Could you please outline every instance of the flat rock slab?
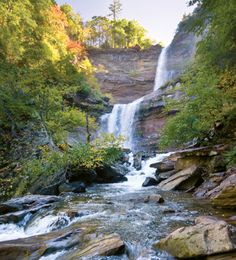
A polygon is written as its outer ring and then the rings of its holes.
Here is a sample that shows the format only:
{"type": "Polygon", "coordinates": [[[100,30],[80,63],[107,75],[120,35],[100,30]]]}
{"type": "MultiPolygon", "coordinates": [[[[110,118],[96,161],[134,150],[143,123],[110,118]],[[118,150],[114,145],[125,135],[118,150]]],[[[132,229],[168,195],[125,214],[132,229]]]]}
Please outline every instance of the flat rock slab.
{"type": "Polygon", "coordinates": [[[102,256],[107,256],[118,255],[123,254],[125,249],[125,245],[118,234],[112,234],[110,235],[106,235],[101,238],[93,240],[83,249],[79,249],[71,254],[66,255],[61,259],[68,260],[87,259],[91,259],[91,257],[102,256]]]}
{"type": "Polygon", "coordinates": [[[174,162],[168,160],[164,160],[164,161],[151,164],[150,167],[158,169],[157,170],[157,172],[162,173],[160,172],[165,172],[174,170],[175,166],[174,162]]]}
{"type": "MultiPolygon", "coordinates": [[[[173,175],[167,179],[161,182],[158,186],[160,188],[167,191],[173,190],[177,188],[182,184],[189,179],[193,177],[196,177],[196,182],[200,176],[201,177],[200,173],[200,169],[195,165],[192,166],[177,173],[173,175]]],[[[186,184],[186,189],[191,188],[188,184],[189,187],[188,188],[186,184]]],[[[180,189],[185,189],[184,187],[180,189]]],[[[193,183],[194,185],[194,181],[193,179],[193,183]]]]}
{"type": "Polygon", "coordinates": [[[187,227],[183,227],[178,229],[154,245],[155,248],[166,251],[175,257],[182,259],[186,259],[190,258],[207,256],[217,254],[223,253],[227,253],[235,250],[236,248],[235,242],[236,228],[230,225],[223,221],[216,221],[212,218],[206,219],[207,218],[197,219],[198,224],[194,226],[187,227]]]}
{"type": "Polygon", "coordinates": [[[0,204],[0,215],[9,213],[23,210],[35,207],[42,205],[48,204],[60,201],[61,199],[60,197],[56,196],[33,195],[32,195],[27,195],[27,196],[16,198],[14,198],[5,202],[0,204]]]}

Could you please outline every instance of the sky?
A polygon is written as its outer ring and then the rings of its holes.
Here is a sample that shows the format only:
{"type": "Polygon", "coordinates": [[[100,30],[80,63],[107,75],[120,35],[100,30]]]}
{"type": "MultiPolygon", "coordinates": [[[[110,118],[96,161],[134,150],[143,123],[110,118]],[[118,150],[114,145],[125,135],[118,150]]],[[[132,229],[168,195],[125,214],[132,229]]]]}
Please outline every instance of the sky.
{"type": "MultiPolygon", "coordinates": [[[[193,7],[187,7],[187,0],[120,0],[122,4],[122,9],[121,18],[126,18],[131,20],[135,20],[139,21],[142,26],[148,31],[148,35],[157,42],[161,42],[165,45],[169,44],[173,37],[178,24],[181,19],[182,19],[183,15],[192,12],[193,7]]],[[[84,21],[91,19],[94,16],[105,16],[110,13],[108,8],[112,1],[113,0],[56,0],[59,5],[66,3],[71,5],[75,11],[81,15],[84,21]]]]}

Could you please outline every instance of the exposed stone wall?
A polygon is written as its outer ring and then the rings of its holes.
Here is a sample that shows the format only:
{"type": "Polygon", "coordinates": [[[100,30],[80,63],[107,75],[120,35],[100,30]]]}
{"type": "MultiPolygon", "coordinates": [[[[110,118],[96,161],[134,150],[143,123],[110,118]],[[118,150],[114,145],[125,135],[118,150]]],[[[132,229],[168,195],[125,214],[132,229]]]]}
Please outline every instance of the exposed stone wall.
{"type": "Polygon", "coordinates": [[[89,50],[89,57],[92,63],[97,69],[96,77],[100,85],[102,92],[111,94],[113,98],[112,103],[119,103],[123,104],[131,102],[143,96],[152,92],[154,85],[157,63],[162,47],[157,45],[145,50],[141,50],[133,48],[131,49],[93,49],[89,50]]]}

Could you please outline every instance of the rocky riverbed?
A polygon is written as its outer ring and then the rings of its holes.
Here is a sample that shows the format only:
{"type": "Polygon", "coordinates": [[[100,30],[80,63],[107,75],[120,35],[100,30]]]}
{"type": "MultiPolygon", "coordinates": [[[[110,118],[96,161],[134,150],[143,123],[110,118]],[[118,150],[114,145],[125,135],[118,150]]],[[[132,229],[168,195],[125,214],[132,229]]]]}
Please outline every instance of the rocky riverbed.
{"type": "MultiPolygon", "coordinates": [[[[149,168],[151,163],[158,162],[158,158],[151,158],[139,171],[132,169],[126,176],[128,181],[111,184],[97,184],[88,187],[86,193],[77,193],[66,192],[58,196],[31,195],[21,198],[13,199],[4,203],[0,204],[1,213],[0,220],[0,259],[44,259],[174,259],[170,254],[179,257],[171,248],[171,240],[167,246],[156,246],[158,241],[163,244],[161,240],[176,229],[194,225],[196,218],[200,216],[215,216],[226,219],[233,216],[234,212],[230,210],[215,209],[208,200],[195,199],[191,194],[178,191],[163,191],[159,186],[141,187],[147,177],[154,176],[155,168],[149,168]]],[[[208,231],[208,225],[200,229],[196,226],[200,236],[208,231]]],[[[194,228],[186,228],[186,239],[194,231],[194,228]]],[[[232,243],[228,251],[232,251],[234,246],[232,243]]],[[[223,227],[228,231],[226,222],[223,227]]],[[[211,252],[207,249],[206,256],[211,252]]],[[[211,253],[219,253],[217,250],[211,253]]],[[[197,244],[199,240],[193,241],[197,244]]],[[[214,226],[210,228],[215,230],[214,226]]]]}

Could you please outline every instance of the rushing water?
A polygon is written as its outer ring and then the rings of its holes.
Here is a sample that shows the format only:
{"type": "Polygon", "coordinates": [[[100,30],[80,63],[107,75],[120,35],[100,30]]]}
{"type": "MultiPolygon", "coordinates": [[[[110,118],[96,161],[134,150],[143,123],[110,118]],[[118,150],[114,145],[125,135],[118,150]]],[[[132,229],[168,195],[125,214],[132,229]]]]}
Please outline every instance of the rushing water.
{"type": "MultiPolygon", "coordinates": [[[[103,234],[118,233],[126,243],[127,250],[127,254],[118,257],[100,258],[104,260],[109,259],[144,259],[163,260],[174,259],[162,252],[157,252],[152,249],[153,243],[178,227],[190,224],[198,215],[211,214],[215,214],[214,210],[206,203],[194,200],[189,194],[181,194],[174,192],[163,192],[154,187],[143,188],[142,184],[147,176],[153,176],[156,170],[149,165],[162,160],[170,154],[161,154],[144,162],[141,170],[137,171],[131,167],[127,176],[128,181],[124,183],[96,185],[89,187],[87,193],[83,194],[66,196],[63,201],[53,209],[40,211],[36,213],[33,217],[29,213],[20,223],[0,225],[0,241],[4,241],[47,233],[75,225],[96,225],[94,233],[103,234]],[[164,204],[148,203],[144,203],[145,197],[153,194],[161,194],[165,200],[164,204]],[[79,213],[73,220],[69,215],[70,211],[79,213]]],[[[58,259],[67,252],[59,249],[51,255],[40,258],[42,260],[53,260],[58,259]]]]}

